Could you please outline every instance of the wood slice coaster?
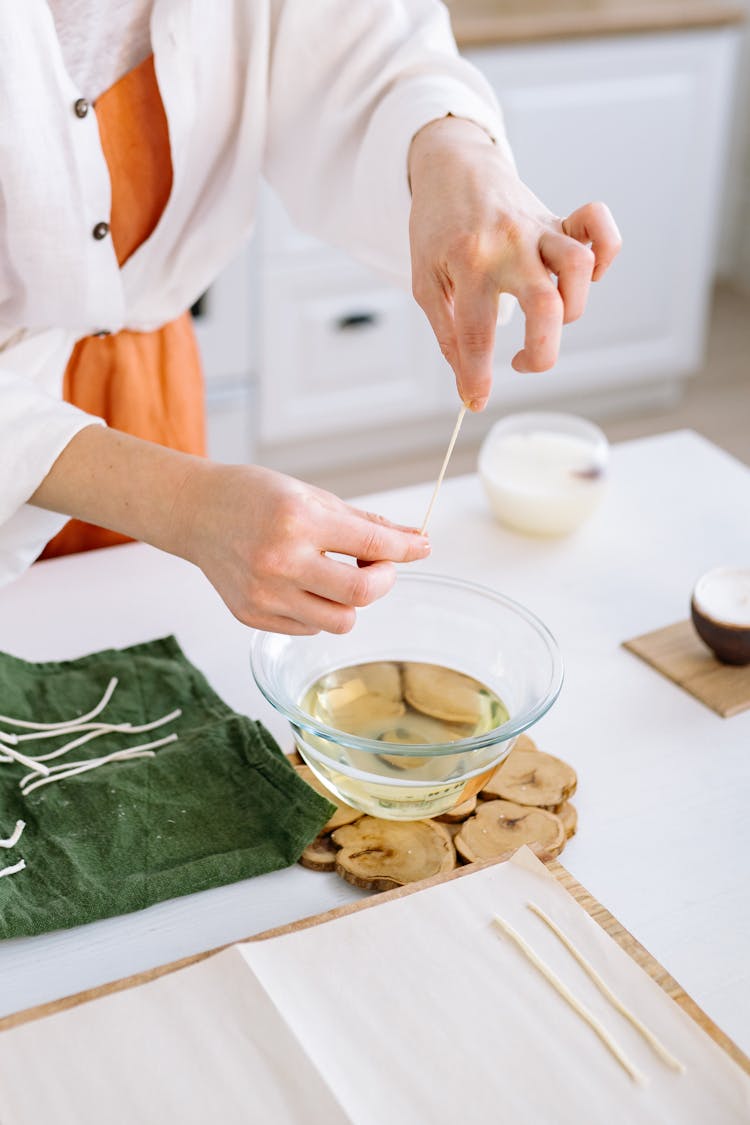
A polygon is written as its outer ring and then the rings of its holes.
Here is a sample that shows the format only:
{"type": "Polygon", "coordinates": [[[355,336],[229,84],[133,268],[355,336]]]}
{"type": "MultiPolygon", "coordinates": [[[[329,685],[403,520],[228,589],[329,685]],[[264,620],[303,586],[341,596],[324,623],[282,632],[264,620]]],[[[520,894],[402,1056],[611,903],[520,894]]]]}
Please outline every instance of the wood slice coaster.
{"type": "Polygon", "coordinates": [[[318,837],[305,848],[298,862],[310,870],[335,873],[353,884],[378,893],[427,878],[434,870],[449,871],[457,864],[475,862],[503,854],[522,843],[541,848],[547,856],[558,855],[577,830],[577,812],[568,800],[578,785],[575,772],[565,761],[542,752],[527,735],[520,735],[507,758],[497,768],[479,794],[432,819],[400,822],[369,816],[335,799],[307,765],[293,766],[300,777],[339,806],[318,837]]]}
{"type": "Polygon", "coordinates": [[[623,646],[689,693],[722,717],[731,717],[750,708],[750,665],[742,667],[726,665],[717,660],[696,634],[691,621],[687,620],[623,642],[623,646]]]}

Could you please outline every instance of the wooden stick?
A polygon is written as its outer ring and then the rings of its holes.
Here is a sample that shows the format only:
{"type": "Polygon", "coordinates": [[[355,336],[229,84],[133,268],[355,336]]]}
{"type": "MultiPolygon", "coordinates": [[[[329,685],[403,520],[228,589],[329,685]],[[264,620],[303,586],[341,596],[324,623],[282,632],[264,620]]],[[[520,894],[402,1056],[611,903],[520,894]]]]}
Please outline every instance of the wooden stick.
{"type": "Polygon", "coordinates": [[[671,1054],[657,1038],[619,998],[609,987],[604,980],[567,936],[545,912],[535,903],[527,902],[527,907],[547,925],[563,944],[607,999],[635,1028],[649,1044],[657,1055],[671,1068],[681,1073],[685,1072],[685,1066],[671,1054]]]}
{"type": "Polygon", "coordinates": [[[639,1084],[645,1084],[645,1078],[629,1059],[604,1026],[582,1002],[578,1000],[575,996],[528,944],[505,920],[495,914],[494,922],[506,935],[510,937],[527,958],[586,1023],[591,1027],[607,1048],[635,1082],[639,1084]]]}
{"type": "Polygon", "coordinates": [[[457,439],[463,419],[467,410],[466,406],[462,405],[457,418],[454,428],[435,487],[420,531],[421,534],[425,534],[428,524],[457,439]]]}

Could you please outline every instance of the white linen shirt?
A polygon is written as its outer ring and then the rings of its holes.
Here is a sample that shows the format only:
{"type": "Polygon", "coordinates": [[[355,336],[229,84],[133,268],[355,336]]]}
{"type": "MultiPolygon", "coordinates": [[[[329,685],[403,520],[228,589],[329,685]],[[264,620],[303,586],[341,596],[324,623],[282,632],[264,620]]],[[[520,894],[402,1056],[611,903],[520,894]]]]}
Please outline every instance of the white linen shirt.
{"type": "Polygon", "coordinates": [[[119,269],[110,236],[95,240],[92,228],[110,218],[110,182],[93,109],[80,118],[73,107],[85,95],[67,73],[51,13],[44,0],[0,0],[0,585],[22,572],[67,519],[26,503],[72,437],[95,419],[61,400],[63,374],[75,341],[98,330],[152,330],[180,315],[207,288],[252,229],[261,172],[269,179],[299,227],[344,248],[387,276],[409,283],[407,152],[412,136],[426,123],[449,113],[474,120],[502,143],[504,130],[494,96],[482,77],[457,54],[445,8],[429,0],[155,0],[150,27],[156,74],[168,121],[174,182],[164,213],[148,240],[119,269]]]}

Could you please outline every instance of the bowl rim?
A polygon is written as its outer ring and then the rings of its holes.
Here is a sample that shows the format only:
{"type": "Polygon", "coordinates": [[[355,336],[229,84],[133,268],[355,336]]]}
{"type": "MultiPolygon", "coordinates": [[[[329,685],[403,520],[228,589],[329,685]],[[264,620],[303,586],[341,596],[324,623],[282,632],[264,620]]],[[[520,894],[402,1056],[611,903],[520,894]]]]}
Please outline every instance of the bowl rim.
{"type": "MultiPolygon", "coordinates": [[[[410,574],[399,573],[396,584],[422,584],[447,586],[487,596],[514,612],[535,629],[545,643],[551,662],[550,674],[546,691],[532,707],[485,733],[448,743],[418,744],[419,756],[431,757],[468,752],[508,741],[529,728],[546,714],[560,694],[564,678],[563,662],[559,646],[553,634],[540,618],[520,603],[488,586],[456,577],[424,572],[410,574]]],[[[348,734],[314,719],[297,705],[280,700],[268,685],[261,668],[262,651],[268,639],[279,635],[257,630],[251,642],[250,661],[254,681],[265,699],[295,727],[328,741],[340,745],[344,734],[347,746],[357,750],[380,754],[386,752],[392,756],[415,756],[415,746],[390,743],[348,734]]]]}

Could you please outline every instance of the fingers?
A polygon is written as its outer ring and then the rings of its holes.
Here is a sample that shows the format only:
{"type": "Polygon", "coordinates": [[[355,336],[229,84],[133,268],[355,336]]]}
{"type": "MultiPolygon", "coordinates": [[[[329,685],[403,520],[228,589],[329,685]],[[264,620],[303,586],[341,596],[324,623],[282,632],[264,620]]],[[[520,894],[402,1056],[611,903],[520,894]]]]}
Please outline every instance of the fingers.
{"type": "Polygon", "coordinates": [[[543,234],[539,244],[540,253],[545,266],[557,276],[559,292],[563,302],[564,310],[563,323],[570,323],[578,319],[585,311],[595,260],[594,252],[587,246],[563,234],[551,231],[543,234]]]}
{"type": "Polygon", "coordinates": [[[318,560],[307,568],[305,583],[306,591],[326,600],[350,607],[364,607],[384,596],[391,590],[396,578],[396,567],[390,562],[372,562],[361,568],[320,555],[318,560]]]}
{"type": "Polygon", "coordinates": [[[493,355],[500,294],[489,276],[466,274],[456,282],[451,299],[447,296],[444,287],[435,279],[425,288],[415,286],[415,297],[428,318],[443,355],[455,372],[460,399],[474,411],[483,409],[490,395],[493,372],[493,355]],[[477,285],[477,276],[482,283],[477,285]]]}
{"type": "Polygon", "coordinates": [[[310,636],[319,633],[320,629],[287,616],[272,614],[261,614],[243,615],[235,612],[234,616],[243,624],[261,631],[300,636],[310,636]]]}
{"type": "Polygon", "coordinates": [[[397,524],[391,521],[379,514],[370,512],[366,510],[347,505],[348,510],[369,521],[375,522],[385,527],[410,534],[419,534],[419,529],[413,526],[397,524]]]}
{"type": "Polygon", "coordinates": [[[610,212],[606,205],[600,202],[596,202],[583,205],[562,221],[562,227],[565,234],[582,243],[590,243],[595,259],[592,280],[597,281],[602,277],[620,251],[622,244],[620,233],[610,212]]]}
{"type": "Polygon", "coordinates": [[[432,328],[443,356],[458,377],[458,349],[454,324],[452,291],[448,293],[448,284],[443,285],[436,277],[431,276],[424,282],[418,280],[415,274],[413,285],[413,296],[424,312],[432,328]]]}
{"type": "Polygon", "coordinates": [[[321,531],[319,542],[320,550],[344,554],[368,562],[386,561],[399,562],[410,562],[427,557],[431,549],[428,537],[413,531],[405,531],[391,525],[380,518],[344,507],[340,514],[334,515],[321,531]]]}
{"type": "Polygon", "coordinates": [[[520,288],[517,295],[525,317],[525,333],[524,348],[513,357],[512,366],[517,372],[539,372],[547,370],[554,365],[559,351],[564,309],[562,297],[546,272],[540,269],[532,275],[535,279],[520,288]]]}
{"type": "Polygon", "coordinates": [[[284,596],[285,607],[302,625],[313,634],[321,631],[339,635],[349,633],[356,622],[356,611],[354,607],[342,605],[303,591],[298,590],[284,596]]]}
{"type": "Polygon", "coordinates": [[[396,575],[394,564],[383,562],[373,563],[364,569],[319,555],[317,559],[305,568],[304,587],[291,580],[276,582],[255,600],[263,604],[261,615],[251,615],[245,623],[270,631],[301,635],[313,634],[322,631],[337,634],[349,632],[356,621],[356,609],[370,604],[387,593],[392,588],[396,575]]]}
{"type": "Polygon", "coordinates": [[[468,275],[456,279],[454,298],[454,319],[458,356],[458,388],[461,399],[472,411],[479,411],[486,405],[491,391],[493,371],[493,355],[498,312],[499,291],[490,277],[483,278],[479,272],[476,276],[468,275]]]}

